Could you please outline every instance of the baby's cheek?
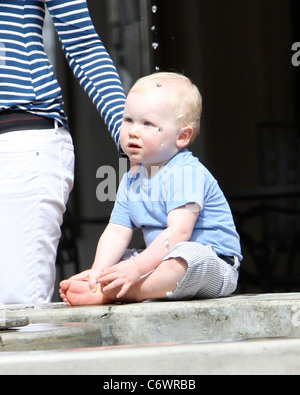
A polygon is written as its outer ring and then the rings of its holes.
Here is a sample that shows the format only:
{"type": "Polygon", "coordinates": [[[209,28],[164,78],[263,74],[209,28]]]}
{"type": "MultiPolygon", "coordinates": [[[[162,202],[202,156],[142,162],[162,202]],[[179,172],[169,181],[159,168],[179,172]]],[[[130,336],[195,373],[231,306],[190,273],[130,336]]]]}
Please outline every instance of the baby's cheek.
{"type": "Polygon", "coordinates": [[[144,139],[144,146],[148,147],[147,148],[147,152],[150,153],[155,153],[159,151],[161,146],[161,142],[160,139],[151,138],[153,139],[147,138],[146,141],[144,139]]]}

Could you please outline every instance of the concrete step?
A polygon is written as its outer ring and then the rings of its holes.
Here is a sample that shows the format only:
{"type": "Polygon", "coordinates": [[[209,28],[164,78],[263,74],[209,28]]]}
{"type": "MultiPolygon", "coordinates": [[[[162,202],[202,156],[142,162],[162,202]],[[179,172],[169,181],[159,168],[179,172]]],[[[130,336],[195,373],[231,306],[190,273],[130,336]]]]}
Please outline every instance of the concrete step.
{"type": "Polygon", "coordinates": [[[31,324],[38,323],[47,323],[58,324],[70,322],[86,322],[95,324],[101,329],[103,345],[107,346],[116,345],[128,345],[161,343],[188,342],[208,340],[244,340],[260,338],[300,337],[300,294],[270,294],[266,295],[246,295],[214,300],[208,300],[181,302],[149,302],[137,304],[79,307],[68,308],[63,304],[54,304],[29,308],[14,306],[12,313],[15,317],[27,315],[31,324]]]}
{"type": "Polygon", "coordinates": [[[84,323],[66,323],[64,324],[33,324],[26,326],[23,328],[11,329],[0,331],[0,352],[6,352],[19,351],[17,352],[26,351],[57,350],[63,350],[72,348],[91,347],[100,346],[102,343],[101,332],[98,326],[94,324],[84,323]]]}
{"type": "MultiPolygon", "coordinates": [[[[60,352],[34,353],[6,353],[0,354],[0,375],[101,375],[101,380],[111,381],[104,376],[113,375],[118,383],[118,375],[127,376],[126,381],[138,382],[138,375],[148,375],[150,390],[155,386],[154,375],[179,375],[183,376],[192,375],[300,375],[300,339],[277,339],[275,340],[262,340],[238,342],[229,342],[198,344],[189,344],[124,347],[114,347],[80,350],[69,350],[60,352]]],[[[99,380],[97,390],[103,389],[99,380]]]]}
{"type": "Polygon", "coordinates": [[[41,306],[5,306],[6,318],[12,319],[27,316],[30,325],[14,332],[0,331],[1,341],[7,351],[18,350],[18,352],[0,352],[0,374],[120,374],[125,375],[160,374],[300,374],[300,294],[269,294],[267,295],[240,295],[222,299],[182,302],[147,302],[138,304],[79,307],[68,308],[60,303],[41,306]],[[21,352],[21,346],[28,344],[28,350],[38,350],[37,345],[42,337],[41,350],[75,348],[72,350],[31,353],[21,352]],[[73,334],[69,331],[71,323],[76,323],[73,334]],[[83,350],[78,348],[99,346],[103,346],[83,350]]]}
{"type": "Polygon", "coordinates": [[[0,316],[0,330],[9,329],[9,328],[18,327],[23,327],[29,325],[29,318],[25,316],[15,317],[6,317],[3,313],[3,317],[1,318],[0,316]]]}

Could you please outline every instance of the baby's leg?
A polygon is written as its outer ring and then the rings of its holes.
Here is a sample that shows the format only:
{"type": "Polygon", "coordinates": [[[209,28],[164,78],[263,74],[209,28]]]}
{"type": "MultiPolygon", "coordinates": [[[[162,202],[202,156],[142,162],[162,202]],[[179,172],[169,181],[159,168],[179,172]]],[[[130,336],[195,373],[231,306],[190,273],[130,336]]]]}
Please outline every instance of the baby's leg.
{"type": "Polygon", "coordinates": [[[183,279],[187,271],[188,266],[185,260],[180,258],[170,259],[161,263],[150,275],[145,278],[141,280],[129,290],[129,294],[123,299],[130,297],[129,296],[137,302],[143,301],[147,299],[167,299],[167,292],[174,292],[178,285],[183,279]]]}
{"type": "Polygon", "coordinates": [[[119,293],[121,287],[114,290],[109,293],[103,293],[99,284],[97,293],[91,293],[88,281],[70,279],[61,282],[60,287],[61,287],[60,292],[61,297],[66,304],[71,306],[94,305],[112,304],[118,301],[128,303],[141,302],[147,299],[167,299],[167,292],[172,292],[177,288],[177,284],[183,280],[187,270],[187,265],[185,261],[179,258],[180,259],[172,259],[162,262],[160,266],[148,276],[140,281],[131,288],[123,298],[119,299],[115,296],[119,293]]]}

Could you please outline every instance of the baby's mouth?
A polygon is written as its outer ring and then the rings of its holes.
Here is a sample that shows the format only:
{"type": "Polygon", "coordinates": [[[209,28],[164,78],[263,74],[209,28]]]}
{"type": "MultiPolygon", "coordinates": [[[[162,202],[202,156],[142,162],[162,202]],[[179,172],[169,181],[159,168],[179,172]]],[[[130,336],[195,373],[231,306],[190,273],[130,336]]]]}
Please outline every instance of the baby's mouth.
{"type": "Polygon", "coordinates": [[[138,145],[139,144],[134,143],[129,143],[128,145],[128,149],[131,150],[138,150],[142,148],[138,145]]]}

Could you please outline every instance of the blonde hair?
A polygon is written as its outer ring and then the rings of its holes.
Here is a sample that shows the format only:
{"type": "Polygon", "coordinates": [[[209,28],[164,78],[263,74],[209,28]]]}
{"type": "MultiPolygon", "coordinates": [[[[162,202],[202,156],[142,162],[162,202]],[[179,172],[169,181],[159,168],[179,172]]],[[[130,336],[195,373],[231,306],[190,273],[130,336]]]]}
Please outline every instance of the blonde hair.
{"type": "Polygon", "coordinates": [[[200,122],[202,111],[202,97],[197,87],[190,79],[183,75],[178,73],[164,72],[160,72],[142,78],[137,81],[132,88],[130,92],[140,93],[144,93],[154,88],[161,87],[165,85],[169,88],[174,90],[169,93],[173,103],[172,102],[175,116],[182,127],[189,126],[193,128],[193,134],[190,143],[191,145],[195,140],[200,131],[200,122]]]}

